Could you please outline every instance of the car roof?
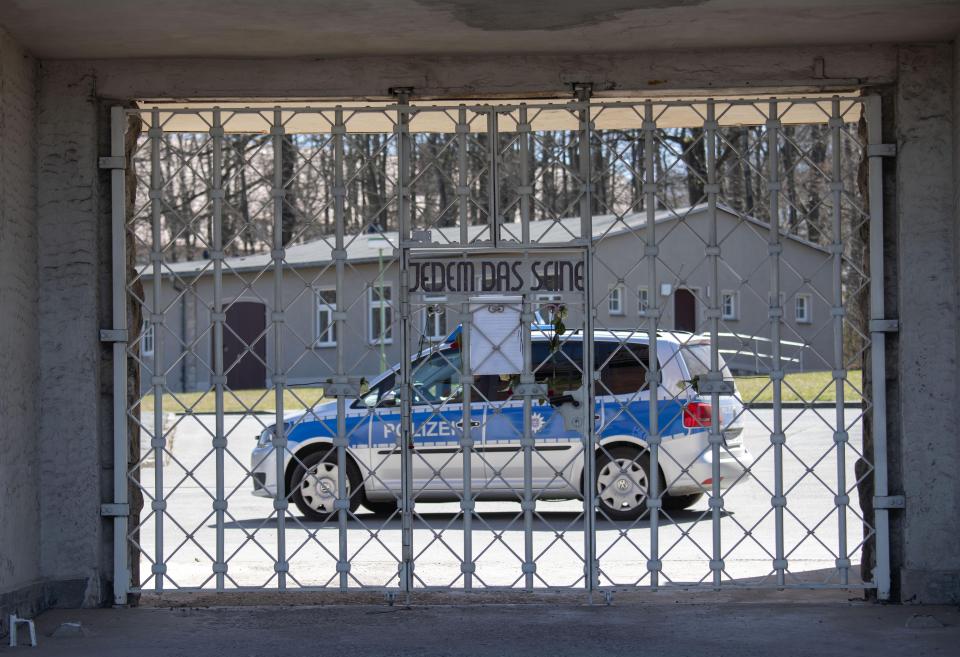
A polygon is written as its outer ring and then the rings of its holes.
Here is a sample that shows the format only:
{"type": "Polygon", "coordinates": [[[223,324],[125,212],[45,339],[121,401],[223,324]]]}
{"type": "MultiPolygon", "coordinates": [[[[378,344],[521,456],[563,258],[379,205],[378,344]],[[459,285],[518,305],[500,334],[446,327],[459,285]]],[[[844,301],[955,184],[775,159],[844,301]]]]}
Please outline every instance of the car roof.
{"type": "MultiPolygon", "coordinates": [[[[647,344],[649,340],[649,333],[643,329],[631,330],[594,330],[594,340],[647,344]]],[[[657,341],[681,346],[710,344],[710,336],[678,331],[657,331],[657,341]]],[[[554,334],[552,325],[534,325],[533,330],[532,341],[542,341],[550,339],[554,334]]],[[[581,330],[575,330],[566,339],[578,341],[582,340],[581,330]]]]}

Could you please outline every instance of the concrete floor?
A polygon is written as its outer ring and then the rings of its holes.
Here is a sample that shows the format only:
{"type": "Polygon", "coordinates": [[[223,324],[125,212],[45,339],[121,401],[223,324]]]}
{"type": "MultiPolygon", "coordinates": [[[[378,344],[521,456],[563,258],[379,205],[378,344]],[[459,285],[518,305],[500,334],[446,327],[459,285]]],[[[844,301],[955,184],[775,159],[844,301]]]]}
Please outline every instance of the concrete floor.
{"type": "Polygon", "coordinates": [[[408,607],[377,604],[213,608],[54,610],[38,618],[39,648],[31,650],[0,647],[0,655],[136,657],[204,655],[310,657],[341,655],[360,656],[547,655],[551,657],[630,654],[691,656],[816,655],[927,656],[956,655],[960,632],[960,611],[955,607],[883,606],[816,596],[802,597],[784,593],[735,598],[720,594],[673,596],[664,593],[642,596],[621,595],[611,606],[583,604],[582,598],[563,597],[546,604],[541,597],[527,604],[429,604],[408,607]],[[88,635],[54,639],[49,634],[62,622],[80,620],[88,635]]]}
{"type": "MultiPolygon", "coordinates": [[[[830,409],[783,410],[788,442],[784,457],[784,479],[788,502],[784,523],[784,543],[788,561],[788,585],[840,584],[835,568],[841,534],[834,499],[838,471],[830,409]]],[[[217,537],[211,506],[216,472],[210,444],[213,416],[180,417],[163,477],[168,512],[164,528],[165,590],[213,586],[212,559],[217,537]]],[[[720,528],[726,581],[770,585],[776,528],[770,502],[774,484],[773,454],[768,441],[773,411],[761,408],[745,415],[744,440],[754,459],[752,474],[726,493],[720,528]]],[[[230,505],[225,530],[225,554],[229,563],[227,587],[277,587],[273,558],[278,540],[271,500],[252,496],[244,468],[261,425],[250,416],[227,418],[231,453],[225,460],[225,483],[230,505]]],[[[583,533],[582,502],[538,502],[532,537],[537,563],[536,587],[583,587],[583,533]]],[[[518,503],[478,503],[473,537],[477,587],[523,587],[520,556],[524,550],[523,526],[518,503]]],[[[458,504],[417,504],[414,531],[417,587],[463,587],[460,565],[464,535],[458,504]]],[[[660,526],[659,539],[665,583],[709,583],[713,528],[706,498],[689,510],[675,513],[660,526]]],[[[350,587],[395,588],[401,544],[400,522],[371,515],[362,507],[356,520],[348,522],[348,548],[351,560],[350,587]]],[[[305,521],[292,506],[285,533],[290,575],[288,586],[336,587],[337,524],[305,521]]],[[[597,536],[602,586],[646,586],[650,582],[645,567],[651,543],[649,523],[598,521],[597,536]]],[[[852,562],[849,584],[857,584],[862,529],[857,496],[853,493],[845,519],[845,550],[852,562]]],[[[156,550],[154,516],[140,527],[141,581],[145,591],[156,586],[149,569],[156,550]]],[[[861,423],[853,421],[844,465],[848,489],[855,482],[854,465],[860,445],[861,423]]],[[[141,471],[143,482],[153,494],[154,464],[150,461],[141,471]]],[[[850,410],[848,424],[860,413],[850,410]]]]}

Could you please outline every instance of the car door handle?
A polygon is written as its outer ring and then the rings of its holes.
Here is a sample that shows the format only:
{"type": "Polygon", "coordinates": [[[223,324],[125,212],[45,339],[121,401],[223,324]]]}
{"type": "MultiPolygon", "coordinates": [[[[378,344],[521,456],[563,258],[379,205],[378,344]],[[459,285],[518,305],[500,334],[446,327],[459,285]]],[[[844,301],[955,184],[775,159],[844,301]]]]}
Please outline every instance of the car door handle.
{"type": "MultiPolygon", "coordinates": [[[[470,425],[472,427],[478,427],[480,426],[480,422],[475,420],[471,420],[470,425]]],[[[465,423],[461,420],[455,423],[455,427],[462,429],[464,424],[465,423]]]]}

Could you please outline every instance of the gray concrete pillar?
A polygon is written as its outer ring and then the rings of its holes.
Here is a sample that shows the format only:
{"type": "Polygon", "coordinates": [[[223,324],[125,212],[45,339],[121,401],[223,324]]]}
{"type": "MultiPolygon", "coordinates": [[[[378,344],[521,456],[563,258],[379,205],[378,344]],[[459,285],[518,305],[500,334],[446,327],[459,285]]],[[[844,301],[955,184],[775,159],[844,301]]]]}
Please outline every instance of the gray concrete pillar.
{"type": "Polygon", "coordinates": [[[957,372],[958,318],[956,173],[953,164],[957,131],[954,121],[954,97],[956,86],[953,47],[949,44],[901,48],[895,98],[895,133],[897,144],[896,203],[899,250],[899,403],[891,412],[899,412],[899,452],[891,454],[891,468],[896,469],[906,500],[906,510],[895,514],[893,575],[899,575],[901,601],[928,602],[960,602],[960,552],[958,526],[960,511],[960,479],[956,472],[960,457],[957,400],[960,383],[957,372]]]}
{"type": "Polygon", "coordinates": [[[109,303],[109,288],[102,285],[105,276],[109,276],[109,261],[103,261],[103,239],[109,240],[109,222],[102,222],[98,165],[98,108],[93,77],[78,66],[54,63],[40,68],[38,128],[38,183],[40,394],[41,419],[35,437],[40,459],[41,507],[41,559],[43,576],[72,604],[98,605],[104,597],[104,577],[109,571],[109,535],[99,513],[104,477],[112,458],[102,449],[101,392],[102,349],[98,335],[104,303],[109,303]]]}
{"type": "Polygon", "coordinates": [[[30,614],[40,608],[40,495],[36,431],[39,420],[38,387],[38,329],[37,308],[38,288],[35,177],[36,157],[35,104],[36,62],[5,32],[0,30],[0,181],[0,356],[3,364],[0,379],[0,636],[4,633],[8,613],[30,614]]]}

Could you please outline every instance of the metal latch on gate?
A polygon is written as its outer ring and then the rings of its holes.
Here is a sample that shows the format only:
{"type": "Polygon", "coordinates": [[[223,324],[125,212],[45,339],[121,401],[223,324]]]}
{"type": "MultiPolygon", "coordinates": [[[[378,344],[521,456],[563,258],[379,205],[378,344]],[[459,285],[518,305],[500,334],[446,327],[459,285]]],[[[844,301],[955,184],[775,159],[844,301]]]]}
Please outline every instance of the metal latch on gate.
{"type": "Polygon", "coordinates": [[[871,319],[869,323],[869,328],[871,333],[893,333],[899,331],[899,323],[898,319],[871,319]]]}
{"type": "Polygon", "coordinates": [[[128,342],[128,331],[125,329],[100,329],[100,341],[106,343],[128,342]]]}
{"type": "Polygon", "coordinates": [[[124,517],[129,516],[129,504],[111,503],[101,504],[100,511],[100,515],[104,517],[124,517]]]}
{"type": "Polygon", "coordinates": [[[698,385],[698,392],[701,394],[713,394],[730,395],[734,394],[734,385],[732,381],[716,380],[705,380],[701,378],[698,385]]]}
{"type": "Polygon", "coordinates": [[[584,389],[582,387],[575,390],[570,391],[563,397],[568,397],[571,401],[559,404],[555,407],[563,419],[564,429],[567,431],[580,431],[583,429],[584,421],[583,413],[581,407],[584,400],[584,389]]]}
{"type": "Polygon", "coordinates": [[[734,394],[734,384],[732,381],[724,380],[721,375],[715,375],[707,374],[695,377],[695,390],[700,394],[713,394],[730,395],[734,394]]]}
{"type": "Polygon", "coordinates": [[[875,496],[873,499],[873,503],[874,509],[905,509],[905,496],[901,495],[893,495],[891,496],[875,496]]]}
{"type": "Polygon", "coordinates": [[[548,388],[546,384],[530,383],[521,383],[514,387],[514,396],[521,397],[529,396],[529,397],[545,399],[548,395],[548,388]]]}

